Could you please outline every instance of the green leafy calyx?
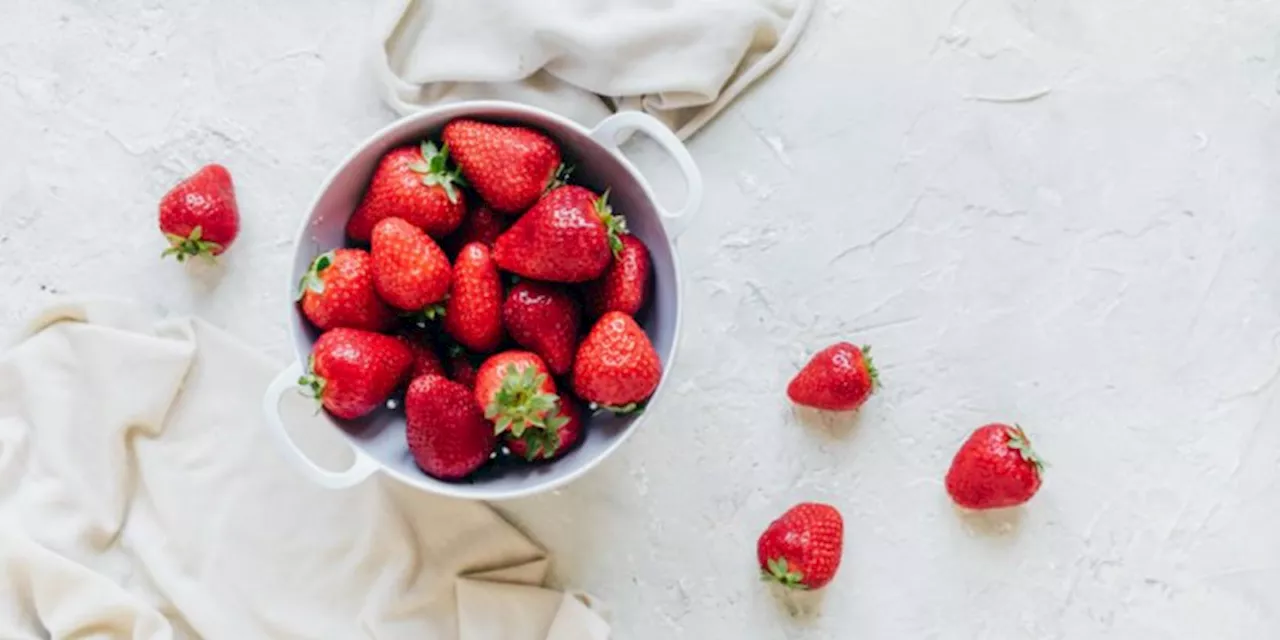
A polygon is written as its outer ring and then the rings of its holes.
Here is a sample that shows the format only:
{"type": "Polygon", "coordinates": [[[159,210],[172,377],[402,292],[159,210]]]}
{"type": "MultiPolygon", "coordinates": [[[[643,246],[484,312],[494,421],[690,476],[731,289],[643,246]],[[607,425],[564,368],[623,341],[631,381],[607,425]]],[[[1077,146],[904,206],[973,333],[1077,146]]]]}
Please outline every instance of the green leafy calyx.
{"type": "Polygon", "coordinates": [[[163,234],[171,245],[161,253],[161,258],[173,256],[179,262],[185,262],[188,257],[199,256],[211,262],[216,262],[215,253],[222,250],[224,246],[219,243],[203,239],[203,228],[197,224],[190,232],[188,236],[184,237],[180,235],[168,233],[163,234]]]}
{"type": "Polygon", "coordinates": [[[594,208],[596,213],[605,226],[608,236],[609,245],[615,257],[619,255],[623,247],[620,236],[628,234],[625,218],[619,214],[615,214],[608,202],[610,190],[606,190],[604,194],[594,202],[594,208]]]}
{"type": "Polygon", "coordinates": [[[873,390],[879,389],[882,385],[878,371],[871,357],[871,347],[868,345],[860,347],[864,363],[871,381],[873,390]]]}
{"type": "Polygon", "coordinates": [[[762,574],[762,579],[779,583],[790,589],[803,590],[809,589],[803,582],[804,578],[802,573],[789,567],[785,558],[771,558],[766,561],[767,569],[762,574]]]}
{"type": "Polygon", "coordinates": [[[451,203],[457,203],[459,194],[458,187],[467,187],[467,182],[456,167],[450,169],[448,146],[438,147],[432,141],[424,141],[419,145],[423,160],[409,165],[410,170],[420,175],[423,184],[429,186],[439,186],[444,190],[451,203]]]}
{"type": "Polygon", "coordinates": [[[1025,433],[1019,425],[1015,425],[1005,430],[1008,436],[1007,446],[1019,453],[1023,460],[1033,465],[1038,476],[1043,473],[1046,464],[1034,451],[1028,438],[1025,433]]]}
{"type": "Polygon", "coordinates": [[[485,417],[495,424],[495,433],[509,432],[516,437],[521,437],[530,429],[544,430],[554,429],[550,424],[559,417],[559,395],[540,390],[547,380],[546,374],[538,373],[533,365],[518,369],[513,363],[505,371],[499,388],[485,410],[485,417]]]}
{"type": "Polygon", "coordinates": [[[303,276],[300,282],[296,298],[300,301],[308,290],[318,294],[323,293],[325,289],[323,281],[321,277],[322,272],[331,266],[334,260],[334,253],[332,251],[322,254],[314,259],[307,271],[303,276]]]}
{"type": "Polygon", "coordinates": [[[317,402],[317,413],[322,405],[322,400],[327,381],[322,377],[315,373],[314,368],[315,361],[313,356],[308,359],[307,372],[299,378],[297,382],[300,387],[299,391],[305,396],[315,399],[317,402]]]}

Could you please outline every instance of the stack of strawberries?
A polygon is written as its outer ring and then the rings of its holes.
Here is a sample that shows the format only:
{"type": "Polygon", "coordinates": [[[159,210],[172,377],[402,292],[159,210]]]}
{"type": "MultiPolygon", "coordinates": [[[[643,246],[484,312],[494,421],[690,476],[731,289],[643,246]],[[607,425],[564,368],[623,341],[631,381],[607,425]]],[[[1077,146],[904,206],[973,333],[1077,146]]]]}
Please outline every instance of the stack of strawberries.
{"type": "Polygon", "coordinates": [[[396,148],[382,157],[363,198],[345,228],[351,245],[316,257],[299,288],[302,313],[322,333],[314,346],[307,373],[300,381],[332,416],[355,420],[385,405],[393,392],[408,383],[404,404],[408,445],[419,467],[434,477],[455,481],[471,475],[503,449],[529,462],[562,456],[583,438],[583,407],[621,413],[637,411],[654,392],[662,375],[659,357],[634,317],[647,304],[651,275],[649,251],[609,206],[608,194],[565,183],[568,174],[555,141],[533,129],[460,119],[445,125],[439,146],[433,140],[396,148]]]}

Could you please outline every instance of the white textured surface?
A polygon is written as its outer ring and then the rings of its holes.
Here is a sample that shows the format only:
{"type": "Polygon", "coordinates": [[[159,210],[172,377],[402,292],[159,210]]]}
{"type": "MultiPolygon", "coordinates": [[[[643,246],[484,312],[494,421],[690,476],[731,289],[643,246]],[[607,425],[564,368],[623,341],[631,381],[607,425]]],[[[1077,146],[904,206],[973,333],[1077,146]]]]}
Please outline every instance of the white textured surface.
{"type": "MultiPolygon", "coordinates": [[[[1253,638],[1274,636],[1280,625],[1280,485],[1280,257],[1279,4],[1262,0],[1071,2],[1064,0],[827,0],[791,61],[692,142],[710,185],[706,209],[682,242],[689,293],[677,391],[618,457],[559,494],[512,504],[506,509],[556,554],[560,579],[612,601],[625,638],[1253,638]],[[1040,496],[1011,520],[965,520],[952,511],[939,482],[952,453],[969,429],[994,418],[1022,422],[1052,465],[1040,496]],[[808,614],[792,618],[755,579],[754,540],[760,528],[794,500],[832,500],[847,516],[847,552],[842,573],[808,614]],[[872,343],[887,386],[852,425],[807,424],[787,408],[781,388],[808,351],[840,337],[872,343]]],[[[0,29],[0,329],[10,329],[54,292],[125,294],[209,319],[283,359],[287,353],[282,280],[294,225],[332,162],[389,118],[362,66],[369,21],[364,2],[112,2],[9,2],[0,29]],[[155,201],[181,174],[214,159],[233,169],[246,223],[222,270],[188,269],[156,260],[155,201]]]]}

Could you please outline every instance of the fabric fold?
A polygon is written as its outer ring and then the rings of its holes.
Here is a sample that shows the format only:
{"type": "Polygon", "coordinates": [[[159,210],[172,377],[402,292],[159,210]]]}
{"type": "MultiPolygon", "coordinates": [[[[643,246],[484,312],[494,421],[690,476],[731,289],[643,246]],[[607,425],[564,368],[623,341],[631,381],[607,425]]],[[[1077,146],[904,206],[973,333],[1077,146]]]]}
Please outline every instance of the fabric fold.
{"type": "MultiPolygon", "coordinates": [[[[25,337],[0,358],[0,557],[0,637],[197,638],[400,638],[452,640],[559,640],[608,638],[608,625],[592,611],[562,604],[575,598],[541,587],[548,567],[547,555],[486,505],[432,497],[380,476],[349,491],[327,491],[297,476],[266,436],[258,408],[262,392],[278,368],[228,335],[197,319],[161,319],[129,303],[97,300],[59,305],[42,314],[25,337]]],[[[304,402],[284,402],[281,407],[300,438],[336,438],[304,402]]]]}

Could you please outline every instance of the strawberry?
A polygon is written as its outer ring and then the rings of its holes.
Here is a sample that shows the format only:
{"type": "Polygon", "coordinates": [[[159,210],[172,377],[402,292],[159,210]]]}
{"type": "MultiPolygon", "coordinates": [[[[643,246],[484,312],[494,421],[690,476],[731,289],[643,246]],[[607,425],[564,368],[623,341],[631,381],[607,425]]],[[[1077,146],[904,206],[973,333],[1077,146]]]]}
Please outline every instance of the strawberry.
{"type": "Polygon", "coordinates": [[[499,213],[514,214],[522,212],[533,205],[556,176],[561,164],[560,151],[554,142],[544,134],[529,128],[501,125],[463,119],[459,119],[446,124],[441,138],[452,151],[462,173],[486,203],[499,213]]]}
{"type": "Polygon", "coordinates": [[[558,429],[566,419],[559,415],[560,400],[555,383],[549,374],[545,362],[535,354],[525,351],[506,351],[490,357],[482,364],[477,373],[475,388],[475,396],[487,419],[495,423],[495,433],[509,432],[516,437],[522,436],[530,429],[558,429]]]}
{"type": "Polygon", "coordinates": [[[302,281],[298,295],[305,316],[321,331],[342,327],[356,328],[374,331],[385,331],[394,321],[394,313],[378,296],[375,290],[372,259],[369,253],[358,249],[337,249],[316,257],[302,281]]]}
{"type": "Polygon", "coordinates": [[[956,504],[965,508],[979,510],[1016,506],[1026,502],[1039,490],[1044,465],[1032,449],[1030,441],[1020,426],[992,423],[975,430],[956,453],[945,479],[946,489],[956,504]]]}
{"type": "Polygon", "coordinates": [[[832,506],[820,503],[799,503],[772,522],[759,538],[757,548],[758,560],[763,579],[777,582],[791,589],[819,589],[827,585],[835,575],[841,562],[843,545],[843,522],[841,514],[832,506]]]}
{"type": "Polygon", "coordinates": [[[471,355],[462,347],[454,344],[449,350],[448,357],[449,377],[453,380],[473,389],[475,388],[477,369],[471,355]]]}
{"type": "Polygon", "coordinates": [[[561,457],[568,452],[581,440],[583,433],[583,424],[580,407],[568,397],[561,397],[560,413],[564,420],[559,429],[526,429],[521,437],[517,437],[510,433],[505,434],[504,439],[508,448],[512,454],[523,458],[528,461],[552,460],[561,457]]]}
{"type": "Polygon", "coordinates": [[[858,347],[846,342],[839,342],[818,352],[791,381],[787,388],[787,395],[795,404],[831,411],[845,411],[858,409],[879,385],[878,373],[869,356],[870,347],[858,347]]]}
{"type": "Polygon", "coordinates": [[[392,306],[405,311],[422,311],[445,298],[449,291],[451,276],[451,269],[448,258],[430,236],[401,218],[386,218],[374,226],[371,241],[374,283],[378,295],[392,306]]]}
{"type": "Polygon", "coordinates": [[[496,213],[486,205],[482,204],[464,218],[460,227],[445,241],[445,248],[452,255],[456,255],[462,247],[473,242],[483,243],[486,247],[491,247],[496,240],[506,229],[508,225],[508,219],[496,213]]]}
{"type": "Polygon", "coordinates": [[[323,333],[313,346],[307,373],[297,381],[331,414],[341,419],[353,419],[366,415],[385,403],[392,392],[407,376],[413,364],[413,353],[407,345],[397,338],[358,329],[340,328],[323,333]]]}
{"type": "Polygon", "coordinates": [[[407,391],[405,400],[406,436],[409,448],[418,466],[429,475],[446,480],[462,479],[477,470],[489,460],[496,447],[496,437],[489,422],[486,421],[470,390],[464,386],[440,376],[430,375],[414,379],[407,391]]]}
{"type": "Polygon", "coordinates": [[[410,377],[416,378],[426,375],[433,375],[446,376],[445,369],[432,344],[423,336],[400,336],[401,340],[409,347],[413,355],[413,362],[410,377]]]}
{"type": "Polygon", "coordinates": [[[475,352],[491,352],[499,346],[503,338],[501,311],[503,289],[500,275],[487,247],[480,243],[471,243],[461,250],[454,264],[452,293],[447,301],[444,322],[444,330],[460,344],[475,352]]]}
{"type": "Polygon", "coordinates": [[[169,191],[159,202],[159,227],[171,246],[162,253],[162,257],[173,256],[181,263],[191,256],[200,256],[210,259],[223,253],[236,239],[239,229],[239,213],[231,177],[227,169],[216,163],[204,167],[169,191]]]}
{"type": "Polygon", "coordinates": [[[574,392],[581,398],[597,406],[619,413],[627,413],[635,410],[654,393],[660,381],[662,370],[660,360],[648,337],[631,316],[615,311],[603,314],[580,345],[572,367],[572,384],[574,392]]]}
{"type": "Polygon", "coordinates": [[[568,290],[559,285],[530,281],[521,281],[511,289],[502,308],[503,322],[513,341],[543,357],[552,373],[563,376],[569,371],[572,364],[578,336],[580,312],[579,304],[568,290]]]}
{"type": "Polygon", "coordinates": [[[620,235],[621,248],[600,279],[587,283],[584,288],[585,305],[591,317],[598,317],[608,311],[619,311],[634,317],[646,303],[649,293],[651,262],[649,252],[643,243],[634,235],[620,235]]]}
{"type": "Polygon", "coordinates": [[[502,269],[530,279],[559,282],[585,282],[600,277],[608,266],[613,254],[621,251],[622,245],[618,236],[626,232],[625,222],[621,216],[615,216],[607,203],[607,195],[599,196],[585,188],[577,186],[563,186],[550,191],[494,242],[494,258],[502,269]]]}
{"type": "Polygon", "coordinates": [[[425,141],[418,145],[407,145],[393,149],[382,158],[377,167],[361,202],[349,220],[346,229],[348,237],[359,242],[368,242],[377,223],[388,217],[400,217],[435,238],[442,238],[455,230],[461,222],[466,212],[466,196],[458,187],[466,185],[455,169],[448,169],[449,148],[438,149],[434,143],[425,141]]]}

